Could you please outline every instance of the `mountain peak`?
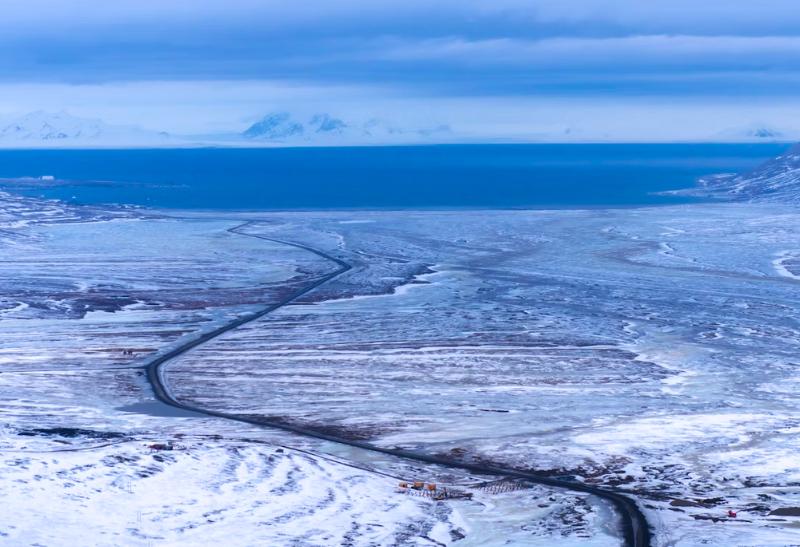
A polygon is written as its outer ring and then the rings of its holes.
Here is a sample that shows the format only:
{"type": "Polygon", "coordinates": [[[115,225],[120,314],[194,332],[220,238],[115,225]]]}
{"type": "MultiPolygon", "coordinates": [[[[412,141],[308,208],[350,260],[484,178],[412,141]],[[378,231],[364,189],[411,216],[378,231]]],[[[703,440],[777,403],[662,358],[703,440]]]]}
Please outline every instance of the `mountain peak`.
{"type": "Polygon", "coordinates": [[[239,134],[247,140],[279,143],[302,144],[329,144],[400,143],[428,140],[450,132],[450,128],[443,125],[429,128],[413,129],[403,129],[381,119],[373,118],[363,123],[353,123],[327,113],[319,113],[312,116],[305,123],[298,121],[290,114],[286,112],[269,113],[239,134]]]}
{"type": "Polygon", "coordinates": [[[336,134],[342,134],[349,126],[342,120],[323,113],[314,115],[310,120],[308,125],[317,133],[336,134]]]}
{"type": "Polygon", "coordinates": [[[246,129],[242,134],[246,138],[251,139],[274,140],[280,140],[302,135],[304,131],[304,127],[301,123],[295,122],[287,112],[277,112],[266,115],[246,129]]]}
{"type": "Polygon", "coordinates": [[[66,112],[50,113],[43,111],[35,111],[26,114],[0,127],[0,139],[5,140],[40,141],[64,140],[86,138],[96,138],[102,133],[104,124],[99,120],[78,118],[70,115],[66,112]]]}
{"type": "Polygon", "coordinates": [[[760,128],[756,128],[749,131],[748,135],[758,138],[763,139],[774,139],[783,137],[783,133],[779,131],[764,127],[760,128]]]}
{"type": "Polygon", "coordinates": [[[98,119],[77,117],[63,111],[53,113],[37,110],[0,123],[0,145],[11,146],[44,146],[62,145],[66,146],[95,145],[132,145],[163,142],[169,136],[132,127],[110,125],[98,119]]]}
{"type": "Polygon", "coordinates": [[[716,137],[725,141],[744,142],[771,141],[775,141],[780,142],[789,140],[786,132],[764,123],[752,123],[752,124],[742,127],[728,129],[717,134],[716,137]]]}

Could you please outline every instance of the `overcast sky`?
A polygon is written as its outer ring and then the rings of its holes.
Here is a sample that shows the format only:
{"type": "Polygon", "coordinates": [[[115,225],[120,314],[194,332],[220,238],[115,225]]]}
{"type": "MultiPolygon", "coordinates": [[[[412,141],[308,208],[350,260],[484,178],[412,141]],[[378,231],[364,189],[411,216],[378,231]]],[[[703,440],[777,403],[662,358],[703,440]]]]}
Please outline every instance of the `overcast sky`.
{"type": "Polygon", "coordinates": [[[409,126],[449,124],[456,135],[474,139],[535,138],[562,133],[588,139],[648,140],[693,139],[764,125],[794,134],[800,126],[800,6],[794,0],[304,0],[4,0],[0,25],[0,115],[36,110],[57,110],[175,132],[201,132],[239,129],[267,112],[286,109],[302,117],[321,111],[351,119],[384,118],[409,126]]]}

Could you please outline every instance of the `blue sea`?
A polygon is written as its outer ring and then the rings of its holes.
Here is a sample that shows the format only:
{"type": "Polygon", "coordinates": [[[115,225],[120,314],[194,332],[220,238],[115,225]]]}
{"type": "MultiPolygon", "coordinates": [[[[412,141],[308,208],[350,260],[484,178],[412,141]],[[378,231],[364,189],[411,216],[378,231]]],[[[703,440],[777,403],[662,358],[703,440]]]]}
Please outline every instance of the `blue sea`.
{"type": "Polygon", "coordinates": [[[787,149],[788,144],[630,144],[532,145],[468,145],[338,148],[98,150],[0,150],[0,178],[54,176],[69,183],[30,186],[5,183],[4,188],[33,196],[56,198],[82,204],[123,203],[165,208],[270,210],[364,208],[512,208],[619,207],[689,202],[689,198],[658,196],[655,192],[691,187],[699,176],[716,173],[745,171],[787,149]]]}

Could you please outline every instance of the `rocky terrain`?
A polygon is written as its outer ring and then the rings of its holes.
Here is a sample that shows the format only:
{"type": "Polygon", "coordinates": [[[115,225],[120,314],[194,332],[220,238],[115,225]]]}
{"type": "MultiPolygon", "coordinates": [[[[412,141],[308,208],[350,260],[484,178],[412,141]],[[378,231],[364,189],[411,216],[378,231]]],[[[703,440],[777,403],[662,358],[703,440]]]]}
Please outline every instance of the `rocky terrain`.
{"type": "Polygon", "coordinates": [[[800,204],[800,145],[795,145],[783,154],[764,163],[752,171],[738,174],[723,174],[707,176],[699,180],[697,188],[673,193],[677,194],[702,196],[729,201],[764,202],[791,204],[800,204]]]}

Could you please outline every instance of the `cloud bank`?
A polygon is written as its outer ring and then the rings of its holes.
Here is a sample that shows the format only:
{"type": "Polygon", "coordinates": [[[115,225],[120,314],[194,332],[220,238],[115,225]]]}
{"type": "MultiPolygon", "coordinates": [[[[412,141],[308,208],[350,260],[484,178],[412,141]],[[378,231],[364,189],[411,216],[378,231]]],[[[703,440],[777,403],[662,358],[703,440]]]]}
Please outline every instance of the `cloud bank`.
{"type": "Polygon", "coordinates": [[[188,1],[6,0],[0,22],[0,115],[47,108],[103,117],[119,123],[137,122],[158,129],[189,132],[244,127],[271,111],[290,111],[302,116],[321,111],[365,120],[377,116],[415,124],[419,120],[451,125],[454,134],[487,139],[518,138],[520,134],[569,130],[584,137],[657,140],[709,138],[732,127],[759,124],[800,127],[800,13],[794,0],[708,0],[704,2],[681,0],[495,0],[381,1],[348,0],[295,2],[271,0],[188,1]],[[608,123],[609,111],[623,118],[650,109],[652,122],[608,123]],[[662,123],[666,120],[687,119],[692,123],[662,123]]]}

